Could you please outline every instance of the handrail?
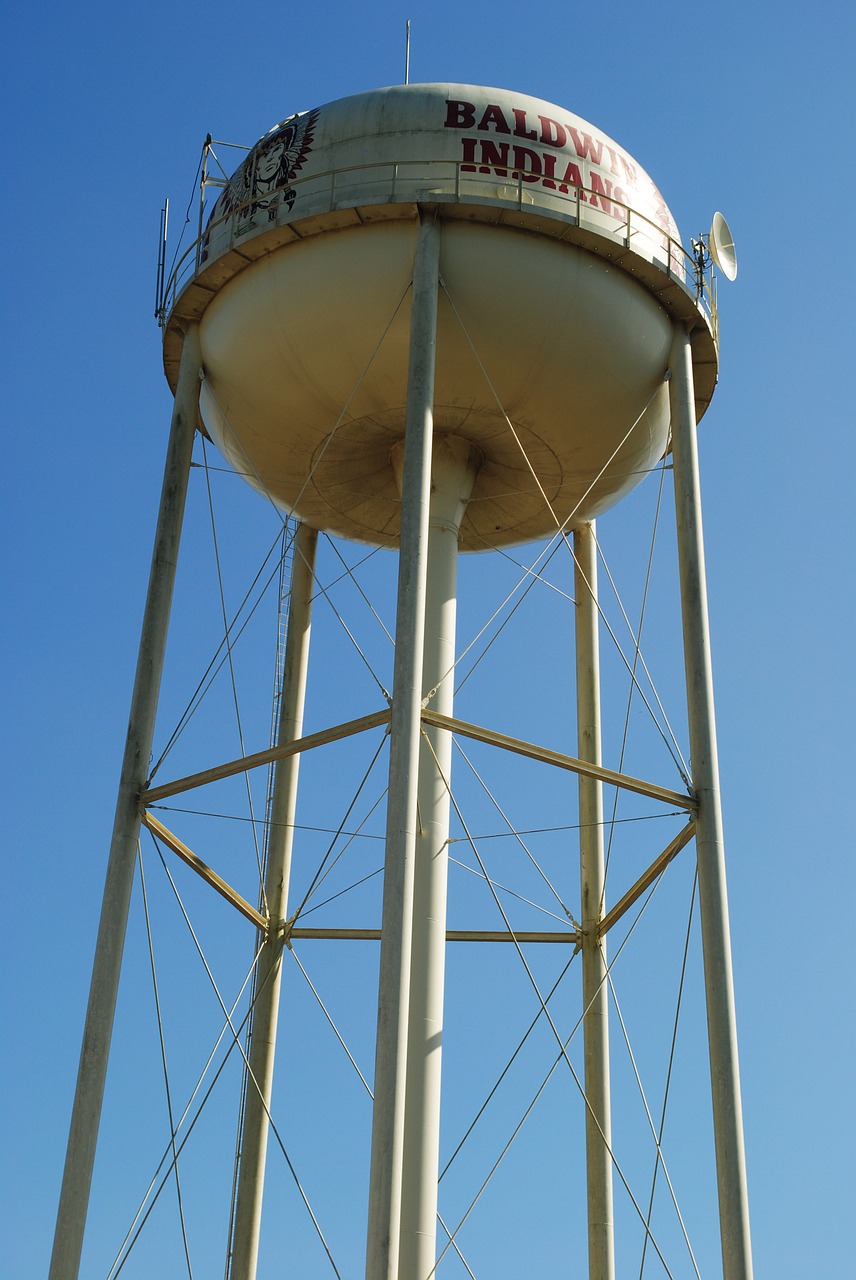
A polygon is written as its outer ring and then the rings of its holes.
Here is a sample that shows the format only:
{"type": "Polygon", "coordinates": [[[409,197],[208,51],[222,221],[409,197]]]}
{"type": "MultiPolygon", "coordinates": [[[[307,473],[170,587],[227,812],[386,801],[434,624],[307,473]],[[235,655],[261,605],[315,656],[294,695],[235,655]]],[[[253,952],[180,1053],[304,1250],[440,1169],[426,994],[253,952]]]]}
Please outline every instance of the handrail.
{"type": "MultiPolygon", "coordinates": [[[[696,255],[671,236],[662,226],[625,201],[591,187],[570,185],[566,193],[549,187],[548,201],[566,201],[571,208],[569,222],[633,251],[633,237],[645,237],[663,249],[665,263],[640,255],[685,290],[711,325],[714,342],[718,348],[718,325],[715,278],[712,262],[701,270],[696,255]],[[614,218],[614,232],[623,227],[623,242],[603,227],[604,218],[614,218]],[[623,218],[607,212],[598,204],[606,200],[614,209],[623,210],[623,218]]],[[[289,184],[292,189],[329,180],[327,207],[315,213],[347,207],[336,203],[337,179],[364,171],[389,171],[391,180],[385,203],[411,202],[414,197],[413,186],[401,178],[400,169],[440,167],[455,172],[443,190],[430,189],[431,196],[450,197],[456,202],[466,203],[479,194],[477,188],[489,179],[494,186],[499,175],[494,169],[490,175],[474,174],[464,162],[445,159],[421,159],[417,160],[371,161],[293,178],[289,184]]],[[[217,255],[218,259],[235,246],[235,229],[242,215],[259,201],[256,195],[230,208],[226,214],[209,223],[178,260],[162,290],[156,315],[163,328],[182,290],[205,269],[201,253],[218,228],[231,221],[232,229],[228,244],[217,255]]],[[[540,212],[545,207],[523,200],[535,181],[544,176],[531,170],[517,169],[501,184],[517,191],[513,206],[524,212],[540,212]]],[[[508,204],[512,201],[493,197],[491,203],[508,204]]]]}

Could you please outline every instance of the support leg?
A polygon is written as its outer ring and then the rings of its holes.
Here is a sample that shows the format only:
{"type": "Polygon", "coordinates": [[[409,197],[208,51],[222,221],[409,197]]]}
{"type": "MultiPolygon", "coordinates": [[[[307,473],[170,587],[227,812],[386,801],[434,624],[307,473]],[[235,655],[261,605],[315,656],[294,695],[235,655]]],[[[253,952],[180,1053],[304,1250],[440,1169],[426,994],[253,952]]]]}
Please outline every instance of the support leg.
{"type": "MultiPolygon", "coordinates": [[[[269,844],[265,888],[270,924],[259,961],[249,1058],[249,1078],[240,1144],[240,1155],[230,1280],[256,1280],[280,992],[283,941],[281,927],[286,917],[296,811],[299,755],[284,757],[277,761],[271,807],[272,830],[269,844]]],[[[301,738],[309,652],[314,563],[318,532],[301,524],[295,536],[278,746],[301,738]]]]}
{"type": "MultiPolygon", "coordinates": [[[[602,785],[598,780],[579,777],[581,909],[586,1113],[586,1149],[589,1267],[589,1280],[615,1280],[612,1170],[606,942],[598,933],[604,910],[604,857],[602,785]]],[[[574,533],[575,574],[578,753],[580,759],[601,765],[600,681],[597,594],[597,556],[594,524],[587,524],[574,533]]]]}
{"type": "Polygon", "coordinates": [[[713,695],[691,349],[688,333],[678,328],[672,348],[670,391],[673,459],[692,776],[693,788],[700,808],[695,822],[713,1109],[724,1280],[752,1280],[752,1266],[729,925],[713,695]]]}
{"type": "Polygon", "coordinates": [[[198,331],[195,325],[185,334],[171,426],[151,569],[106,879],[49,1276],[51,1280],[75,1280],[78,1275],[130,902],[140,825],[138,796],[147,779],[174,584],[198,406],[200,358],[198,331]]]}

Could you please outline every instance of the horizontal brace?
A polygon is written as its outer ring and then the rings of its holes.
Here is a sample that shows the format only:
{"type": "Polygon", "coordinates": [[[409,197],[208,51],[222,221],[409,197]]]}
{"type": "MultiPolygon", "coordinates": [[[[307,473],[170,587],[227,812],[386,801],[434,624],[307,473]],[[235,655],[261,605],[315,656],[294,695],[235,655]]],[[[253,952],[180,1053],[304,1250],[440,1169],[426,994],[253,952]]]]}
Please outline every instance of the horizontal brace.
{"type": "Polygon", "coordinates": [[[692,812],[697,811],[697,802],[692,796],[667,789],[594,764],[517,739],[509,736],[427,710],[422,713],[422,723],[427,724],[567,770],[692,812]]]}
{"type": "Polygon", "coordinates": [[[266,932],[268,923],[267,919],[220,877],[156,818],[149,811],[142,814],[142,822],[165,845],[188,865],[207,883],[251,922],[262,932],[266,932]]]}
{"type": "Polygon", "coordinates": [[[672,841],[644,873],[603,918],[598,927],[598,933],[601,938],[638,899],[659,876],[669,863],[689,842],[695,834],[695,821],[690,821],[672,841]]]}
{"type": "MultiPolygon", "coordinates": [[[[570,929],[561,931],[503,931],[447,930],[446,940],[450,942],[559,943],[578,945],[581,940],[578,931],[570,929]]],[[[286,928],[285,936],[287,941],[307,939],[340,940],[367,940],[380,941],[381,929],[315,928],[286,928]]]]}
{"type": "Polygon", "coordinates": [[[246,756],[160,786],[143,790],[140,796],[141,806],[161,799],[266,765],[276,760],[300,753],[389,723],[391,710],[386,708],[371,715],[347,722],[305,737],[246,756]]]}

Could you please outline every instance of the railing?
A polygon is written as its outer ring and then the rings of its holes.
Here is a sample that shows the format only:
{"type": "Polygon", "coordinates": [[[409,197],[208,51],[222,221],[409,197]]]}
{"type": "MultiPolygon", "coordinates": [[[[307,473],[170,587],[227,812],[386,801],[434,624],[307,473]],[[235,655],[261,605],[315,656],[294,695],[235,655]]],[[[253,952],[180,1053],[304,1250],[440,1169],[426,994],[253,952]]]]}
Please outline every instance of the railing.
{"type": "MultiPolygon", "coordinates": [[[[685,291],[708,321],[716,344],[718,340],[715,273],[709,258],[688,250],[659,224],[604,190],[569,185],[565,192],[556,184],[545,187],[543,174],[517,169],[505,176],[494,166],[488,174],[472,172],[472,166],[459,161],[419,161],[371,162],[293,179],[289,185],[300,200],[302,218],[362,205],[424,202],[495,204],[508,209],[551,215],[633,252],[665,274],[685,291]]],[[[257,193],[209,223],[179,259],[161,291],[156,314],[162,328],[183,289],[210,264],[262,229],[252,220],[260,199],[257,193]]],[[[290,206],[282,200],[270,225],[287,225],[292,219],[290,206]]],[[[264,194],[269,201],[285,189],[264,194]]]]}

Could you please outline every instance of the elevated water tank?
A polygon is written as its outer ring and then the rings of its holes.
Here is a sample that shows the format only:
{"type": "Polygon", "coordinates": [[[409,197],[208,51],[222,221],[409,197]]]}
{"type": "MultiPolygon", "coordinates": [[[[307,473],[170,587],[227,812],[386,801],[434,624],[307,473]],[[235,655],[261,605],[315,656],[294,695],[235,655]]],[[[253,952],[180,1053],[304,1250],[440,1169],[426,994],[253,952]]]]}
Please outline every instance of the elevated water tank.
{"type": "Polygon", "coordinates": [[[463,438],[480,452],[481,466],[460,534],[464,551],[538,538],[596,517],[637,483],[667,449],[669,416],[666,372],[675,318],[693,332],[697,413],[706,409],[717,376],[713,320],[696,298],[692,261],[683,252],[672,216],[651,179],[618,144],[564,108],[510,91],[464,85],[432,84],[393,87],[349,97],[284,120],[250,150],[215,206],[189,278],[171,305],[165,336],[165,370],[174,386],[184,323],[199,319],[205,377],[200,401],[205,428],[239,472],[312,526],[373,544],[396,545],[400,502],[389,454],[404,431],[409,331],[409,286],[420,213],[442,221],[440,291],[434,431],[463,438]]]}

